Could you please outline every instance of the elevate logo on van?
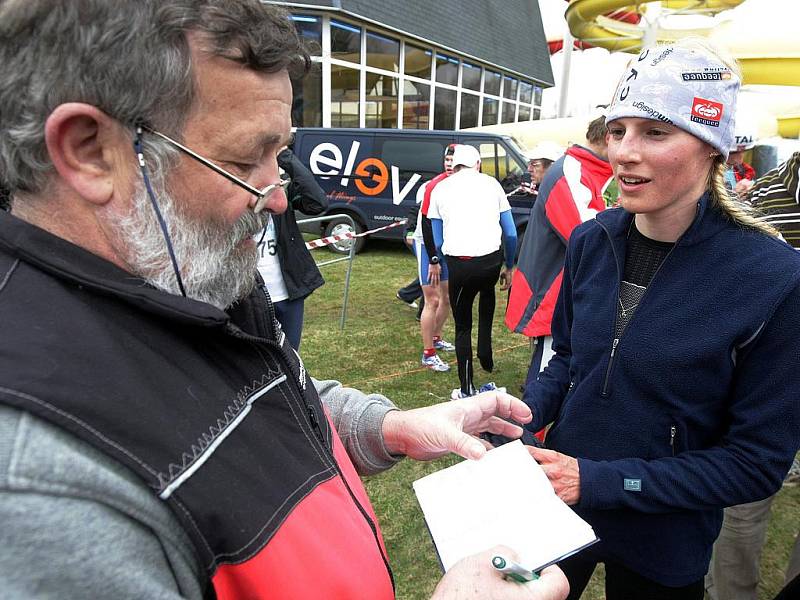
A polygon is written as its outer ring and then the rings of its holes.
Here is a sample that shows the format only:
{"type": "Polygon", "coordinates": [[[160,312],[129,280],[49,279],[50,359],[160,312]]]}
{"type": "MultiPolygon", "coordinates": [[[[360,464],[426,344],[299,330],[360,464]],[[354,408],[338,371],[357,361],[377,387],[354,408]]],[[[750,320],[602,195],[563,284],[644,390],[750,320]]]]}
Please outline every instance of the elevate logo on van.
{"type": "Polygon", "coordinates": [[[392,203],[398,206],[421,179],[421,175],[414,173],[402,188],[399,187],[400,179],[398,166],[391,165],[388,170],[384,162],[377,158],[369,157],[362,160],[356,165],[357,156],[361,143],[353,139],[346,161],[340,148],[335,144],[328,142],[321,143],[314,147],[309,156],[309,161],[311,172],[324,178],[336,177],[342,175],[341,184],[344,188],[348,186],[352,176],[356,187],[365,196],[376,196],[382,193],[391,181],[392,203]]]}

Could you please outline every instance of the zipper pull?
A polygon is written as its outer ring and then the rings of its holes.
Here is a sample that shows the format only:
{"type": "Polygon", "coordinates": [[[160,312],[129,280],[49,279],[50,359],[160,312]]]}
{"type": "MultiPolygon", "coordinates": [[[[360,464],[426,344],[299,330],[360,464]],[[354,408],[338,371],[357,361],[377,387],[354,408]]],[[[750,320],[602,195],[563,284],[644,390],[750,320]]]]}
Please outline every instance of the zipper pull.
{"type": "Polygon", "coordinates": [[[320,442],[324,442],[322,431],[319,426],[319,422],[315,411],[313,407],[307,404],[307,412],[309,420],[316,437],[317,437],[320,442]]]}
{"type": "Polygon", "coordinates": [[[673,425],[670,428],[670,445],[673,457],[674,455],[675,457],[675,449],[674,444],[676,433],[676,427],[677,426],[673,425]]]}
{"type": "Polygon", "coordinates": [[[601,396],[607,397],[608,393],[608,389],[609,379],[617,347],[619,342],[619,338],[614,338],[612,344],[612,348],[606,369],[605,377],[601,393],[601,396]]]}

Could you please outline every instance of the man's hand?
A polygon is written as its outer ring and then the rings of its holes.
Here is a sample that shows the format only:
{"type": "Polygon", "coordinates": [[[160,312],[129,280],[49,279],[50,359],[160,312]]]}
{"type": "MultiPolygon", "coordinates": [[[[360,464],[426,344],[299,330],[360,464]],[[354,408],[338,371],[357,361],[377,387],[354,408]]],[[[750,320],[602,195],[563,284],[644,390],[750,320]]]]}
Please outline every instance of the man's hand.
{"type": "Polygon", "coordinates": [[[406,411],[391,411],[386,414],[383,424],[384,443],[391,454],[403,454],[417,460],[430,460],[452,452],[468,459],[479,459],[486,453],[486,446],[474,435],[487,431],[516,439],[522,435],[522,428],[505,419],[524,424],[532,420],[532,412],[522,401],[508,394],[493,391],[466,398],[406,411]]]}
{"type": "Polygon", "coordinates": [[[510,269],[504,266],[503,266],[500,273],[499,280],[500,286],[500,290],[506,290],[510,288],[514,270],[514,266],[510,269]]]}
{"type": "Polygon", "coordinates": [[[540,464],[545,474],[549,479],[554,490],[559,498],[569,505],[575,505],[580,499],[580,484],[579,465],[577,459],[554,451],[530,446],[525,446],[534,459],[540,464]]]}
{"type": "Polygon", "coordinates": [[[538,580],[523,584],[507,580],[491,566],[491,558],[495,555],[500,554],[516,559],[514,552],[504,547],[498,547],[463,559],[449,569],[437,586],[431,600],[481,600],[492,599],[515,600],[563,600],[569,594],[569,582],[558,566],[552,566],[543,570],[538,580]]]}
{"type": "Polygon", "coordinates": [[[433,286],[438,287],[440,283],[441,269],[441,264],[429,264],[428,271],[428,284],[433,286]]]}
{"type": "Polygon", "coordinates": [[[526,182],[524,181],[520,183],[519,189],[522,193],[529,194],[533,194],[535,190],[532,182],[526,182]]]}

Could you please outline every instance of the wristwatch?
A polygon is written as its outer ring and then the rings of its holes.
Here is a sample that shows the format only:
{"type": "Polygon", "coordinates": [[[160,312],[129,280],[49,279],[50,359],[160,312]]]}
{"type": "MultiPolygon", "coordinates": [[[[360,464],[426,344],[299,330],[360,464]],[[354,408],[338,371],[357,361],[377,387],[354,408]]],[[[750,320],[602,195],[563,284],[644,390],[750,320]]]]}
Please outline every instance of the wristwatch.
{"type": "Polygon", "coordinates": [[[437,255],[433,255],[429,260],[430,264],[437,265],[439,264],[440,260],[438,256],[437,255]]]}

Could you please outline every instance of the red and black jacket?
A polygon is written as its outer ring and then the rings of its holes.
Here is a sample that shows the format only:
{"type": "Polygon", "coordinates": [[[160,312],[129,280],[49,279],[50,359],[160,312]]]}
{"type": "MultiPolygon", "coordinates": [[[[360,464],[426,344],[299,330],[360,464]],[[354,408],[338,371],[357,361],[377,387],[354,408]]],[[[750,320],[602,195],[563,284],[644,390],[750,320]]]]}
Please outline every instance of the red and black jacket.
{"type": "Polygon", "coordinates": [[[549,336],[554,307],[560,290],[567,244],[573,228],[605,208],[603,193],[613,175],[610,164],[589,150],[576,144],[567,149],[566,154],[553,163],[545,174],[521,245],[517,266],[512,277],[512,285],[505,320],[506,325],[511,331],[531,337],[549,336]]]}
{"type": "Polygon", "coordinates": [[[101,258],[5,213],[0,213],[0,401],[30,412],[73,433],[132,470],[170,507],[189,535],[208,577],[207,596],[222,598],[393,598],[392,576],[374,514],[363,487],[299,359],[275,326],[272,305],[260,288],[227,313],[206,304],[160,292],[101,258]],[[312,556],[314,577],[301,565],[312,556]]]}

